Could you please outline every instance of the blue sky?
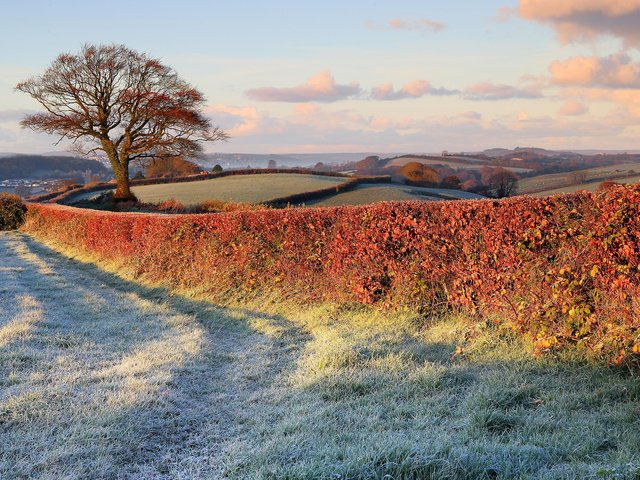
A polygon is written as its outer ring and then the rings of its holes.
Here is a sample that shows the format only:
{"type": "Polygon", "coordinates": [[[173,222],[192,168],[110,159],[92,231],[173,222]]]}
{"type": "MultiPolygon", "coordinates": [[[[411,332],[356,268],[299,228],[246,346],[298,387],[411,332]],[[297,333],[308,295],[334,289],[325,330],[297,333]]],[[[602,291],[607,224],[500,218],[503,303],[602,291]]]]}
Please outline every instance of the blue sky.
{"type": "Polygon", "coordinates": [[[83,43],[121,43],[161,59],[208,96],[207,113],[233,136],[228,144],[208,146],[210,151],[245,152],[334,152],[343,151],[410,152],[465,151],[497,146],[535,145],[552,148],[588,148],[637,149],[640,85],[637,52],[640,41],[629,25],[640,18],[640,0],[589,0],[501,0],[303,2],[295,1],[248,2],[162,1],[148,2],[38,1],[4,4],[0,40],[5,47],[0,56],[0,151],[38,152],[54,150],[52,137],[20,130],[17,125],[22,113],[39,109],[33,101],[12,89],[18,81],[42,72],[60,52],[76,52],[83,43]]]}

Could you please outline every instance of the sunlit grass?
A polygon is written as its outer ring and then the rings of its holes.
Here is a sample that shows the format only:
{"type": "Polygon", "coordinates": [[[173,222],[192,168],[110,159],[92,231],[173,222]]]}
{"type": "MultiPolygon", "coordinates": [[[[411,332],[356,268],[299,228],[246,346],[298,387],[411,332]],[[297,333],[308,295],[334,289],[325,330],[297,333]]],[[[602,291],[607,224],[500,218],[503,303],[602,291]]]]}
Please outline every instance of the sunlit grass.
{"type": "Polygon", "coordinates": [[[428,318],[409,313],[378,312],[367,307],[325,304],[302,308],[270,298],[220,306],[134,283],[83,262],[67,259],[21,234],[0,235],[0,265],[1,285],[0,332],[7,332],[0,346],[0,478],[238,478],[416,479],[539,478],[552,479],[619,478],[637,479],[640,475],[640,381],[629,372],[587,362],[577,351],[558,357],[535,358],[530,343],[487,323],[449,314],[428,318]]]}

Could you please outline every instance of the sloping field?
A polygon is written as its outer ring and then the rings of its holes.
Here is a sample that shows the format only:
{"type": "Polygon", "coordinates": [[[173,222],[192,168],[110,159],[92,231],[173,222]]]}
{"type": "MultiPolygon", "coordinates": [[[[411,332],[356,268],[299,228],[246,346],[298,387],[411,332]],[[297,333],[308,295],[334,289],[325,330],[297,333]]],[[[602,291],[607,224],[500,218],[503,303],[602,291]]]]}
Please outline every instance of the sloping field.
{"type": "MultiPolygon", "coordinates": [[[[599,180],[581,184],[556,188],[530,194],[531,196],[542,197],[552,195],[577,192],[583,190],[594,192],[599,188],[604,179],[599,179],[599,180]]],[[[620,178],[614,180],[618,183],[625,184],[634,184],[640,181],[640,175],[637,175],[628,177],[620,178]]]]}
{"type": "Polygon", "coordinates": [[[523,179],[518,182],[518,194],[540,193],[542,195],[547,195],[559,193],[570,193],[581,190],[595,191],[601,182],[609,179],[613,179],[620,183],[637,183],[637,179],[640,175],[640,163],[628,163],[582,170],[571,172],[542,175],[523,179]],[[585,175],[585,182],[578,185],[571,184],[571,175],[581,173],[585,175]]]}
{"type": "Polygon", "coordinates": [[[306,202],[307,206],[329,206],[352,205],[360,205],[386,201],[399,201],[416,200],[425,201],[442,200],[443,198],[458,199],[484,198],[480,196],[466,191],[443,189],[414,187],[394,184],[390,185],[368,184],[362,184],[352,191],[342,192],[326,198],[314,201],[306,202]]]}
{"type": "MultiPolygon", "coordinates": [[[[447,157],[437,158],[406,157],[399,158],[395,158],[385,165],[385,167],[401,167],[411,162],[416,162],[428,165],[444,165],[456,169],[466,169],[479,170],[486,166],[486,163],[475,159],[477,163],[474,164],[462,163],[447,161],[447,157]]],[[[503,167],[516,173],[521,172],[527,172],[531,171],[530,169],[513,167],[503,167]]]]}
{"type": "Polygon", "coordinates": [[[170,199],[174,199],[186,205],[197,204],[206,200],[220,200],[230,202],[257,203],[295,194],[336,186],[345,183],[348,179],[340,177],[321,176],[301,174],[258,174],[232,176],[193,182],[163,184],[134,187],[132,190],[139,200],[146,203],[157,203],[170,199]]]}
{"type": "MultiPolygon", "coordinates": [[[[271,173],[267,174],[243,175],[234,175],[211,179],[188,182],[166,183],[133,187],[132,191],[141,202],[148,203],[159,203],[172,198],[186,205],[193,205],[208,200],[219,200],[227,202],[258,203],[287,196],[326,188],[340,185],[349,180],[348,178],[317,175],[281,173],[271,173]]],[[[65,202],[70,203],[91,199],[101,195],[100,194],[107,190],[76,194],[65,202]]]]}
{"type": "Polygon", "coordinates": [[[259,305],[224,308],[133,283],[86,263],[68,259],[22,234],[0,234],[0,383],[0,478],[65,479],[260,479],[264,478],[405,479],[519,479],[637,478],[639,474],[640,384],[625,372],[582,362],[570,356],[534,359],[531,345],[505,331],[487,330],[467,342],[470,325],[464,318],[424,318],[402,313],[384,314],[363,307],[354,309],[323,304],[307,311],[262,299],[259,305]]]}

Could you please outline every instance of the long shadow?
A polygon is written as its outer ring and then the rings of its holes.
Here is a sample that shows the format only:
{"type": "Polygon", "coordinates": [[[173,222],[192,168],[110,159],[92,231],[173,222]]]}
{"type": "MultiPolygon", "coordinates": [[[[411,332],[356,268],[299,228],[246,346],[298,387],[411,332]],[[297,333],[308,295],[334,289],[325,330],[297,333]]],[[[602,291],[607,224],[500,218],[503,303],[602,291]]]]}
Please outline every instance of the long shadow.
{"type": "MultiPolygon", "coordinates": [[[[43,337],[57,337],[83,330],[86,338],[78,340],[98,350],[114,349],[90,366],[92,370],[104,369],[103,363],[125,363],[133,372],[112,372],[92,378],[72,394],[117,400],[149,378],[153,395],[118,403],[116,408],[89,411],[99,416],[82,436],[77,431],[84,420],[66,420],[63,416],[78,405],[55,385],[51,395],[43,397],[51,410],[58,413],[56,430],[49,429],[46,419],[35,416],[17,422],[0,412],[0,459],[14,457],[13,466],[19,465],[17,437],[11,432],[40,431],[40,437],[55,433],[54,441],[35,437],[39,448],[28,457],[32,464],[22,477],[114,478],[118,477],[175,478],[180,471],[183,478],[254,477],[259,468],[273,472],[273,478],[314,478],[335,473],[345,478],[477,478],[585,478],[593,473],[588,463],[617,468],[630,458],[639,458],[640,444],[636,440],[640,425],[640,384],[619,371],[578,361],[515,359],[486,356],[454,358],[455,342],[407,338],[388,348],[388,353],[412,352],[417,366],[429,362],[434,370],[406,378],[376,371],[362,375],[350,366],[284,395],[273,393],[289,372],[294,370],[311,335],[289,318],[245,309],[224,307],[175,295],[165,288],[138,285],[86,263],[70,259],[26,237],[18,236],[31,253],[48,262],[53,273],[39,277],[70,283],[74,279],[64,278],[65,269],[76,272],[83,285],[68,285],[67,303],[78,305],[73,319],[55,319],[36,324],[33,343],[41,342],[43,337]],[[80,326],[115,299],[112,292],[130,292],[135,318],[141,318],[139,326],[115,321],[105,332],[80,326]],[[155,355],[156,339],[163,347],[175,340],[175,350],[185,349],[184,361],[170,368],[164,363],[136,372],[143,360],[140,351],[155,355]],[[191,352],[179,343],[191,341],[188,334],[194,325],[205,333],[191,352]],[[93,294],[105,303],[94,307],[74,298],[93,294]],[[164,329],[156,327],[167,318],[178,323],[164,329]],[[260,322],[273,326],[274,336],[258,326],[260,322]],[[167,377],[154,377],[153,368],[168,373],[167,377]],[[64,475],[71,465],[77,475],[64,475]],[[304,470],[317,460],[316,470],[304,470]],[[129,337],[128,329],[141,330],[129,337]],[[176,331],[176,335],[164,338],[163,334],[176,331]]],[[[65,295],[49,295],[46,290],[33,292],[51,310],[65,295]]],[[[36,359],[42,367],[64,355],[65,347],[57,347],[54,357],[36,359]]],[[[377,356],[364,344],[362,358],[377,356]]],[[[0,470],[0,478],[21,477],[10,472],[0,470]]]]}
{"type": "MultiPolygon", "coordinates": [[[[30,341],[15,347],[35,352],[24,368],[25,375],[55,374],[56,368],[44,364],[71,353],[80,359],[83,353],[73,350],[86,344],[89,369],[81,373],[87,378],[66,391],[58,391],[66,386],[55,386],[38,394],[51,404],[59,423],[55,429],[42,428],[42,436],[37,435],[38,416],[25,423],[18,415],[0,415],[0,433],[13,433],[12,440],[29,429],[29,438],[40,445],[30,452],[31,466],[18,457],[25,451],[0,440],[1,457],[9,460],[9,473],[32,478],[72,471],[71,478],[105,478],[138,475],[157,478],[200,456],[201,469],[221,469],[224,445],[248,433],[254,411],[253,402],[269,402],[269,391],[285,372],[295,366],[300,350],[310,335],[286,317],[243,309],[231,309],[177,295],[162,287],[148,287],[119,277],[90,264],[69,258],[21,234],[10,239],[24,245],[25,264],[32,263],[20,274],[22,280],[37,287],[32,294],[41,304],[47,315],[64,303],[64,316],[53,313],[33,328],[30,341]],[[103,418],[93,418],[86,433],[78,433],[79,423],[64,418],[85,408],[78,403],[80,396],[90,403],[89,414],[98,414],[95,403],[103,397],[117,405],[103,410],[103,418]],[[120,293],[131,296],[131,318],[141,318],[139,324],[128,325],[123,319],[104,318],[103,312],[127,314],[126,308],[110,310],[120,293]],[[273,326],[280,334],[274,337],[261,333],[252,323],[257,319],[273,326]],[[46,262],[51,271],[44,277],[34,262],[46,262]],[[56,350],[51,359],[36,352],[42,347],[56,350]],[[173,354],[179,359],[178,365],[167,365],[173,354]],[[91,352],[99,352],[100,358],[92,363],[91,352]],[[141,401],[135,399],[136,388],[143,392],[141,401]],[[67,444],[66,436],[76,437],[76,443],[67,444]],[[92,326],[93,318],[105,324],[92,326]],[[50,281],[56,292],[46,289],[50,281]],[[157,325],[157,321],[168,321],[169,325],[157,325]],[[43,438],[55,431],[55,438],[43,438]],[[151,390],[158,398],[148,398],[151,390]]],[[[6,392],[6,398],[24,393],[19,382],[6,392]]]]}

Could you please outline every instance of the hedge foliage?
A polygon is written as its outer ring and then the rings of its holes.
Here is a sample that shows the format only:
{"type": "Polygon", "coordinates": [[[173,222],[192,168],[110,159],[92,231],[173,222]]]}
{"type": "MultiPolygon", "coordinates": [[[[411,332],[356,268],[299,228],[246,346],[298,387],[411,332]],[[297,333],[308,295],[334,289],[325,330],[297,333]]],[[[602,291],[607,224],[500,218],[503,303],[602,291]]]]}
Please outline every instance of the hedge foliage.
{"type": "Polygon", "coordinates": [[[498,201],[418,202],[386,203],[353,207],[251,211],[195,215],[164,215],[100,212],[46,204],[30,204],[25,231],[118,264],[147,280],[165,282],[175,287],[198,287],[215,297],[241,292],[256,295],[275,290],[302,301],[363,302],[394,308],[406,307],[427,311],[437,308],[455,308],[496,320],[503,327],[531,336],[539,353],[576,344],[614,363],[639,361],[640,350],[640,186],[614,188],[595,194],[581,193],[545,198],[520,197],[498,201]]]}
{"type": "Polygon", "coordinates": [[[0,231],[7,230],[14,230],[18,228],[23,224],[27,210],[27,209],[19,196],[14,194],[4,193],[0,193],[0,231]]]}

